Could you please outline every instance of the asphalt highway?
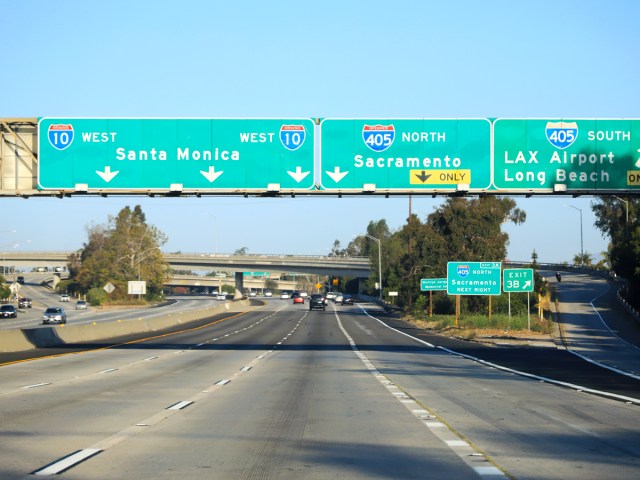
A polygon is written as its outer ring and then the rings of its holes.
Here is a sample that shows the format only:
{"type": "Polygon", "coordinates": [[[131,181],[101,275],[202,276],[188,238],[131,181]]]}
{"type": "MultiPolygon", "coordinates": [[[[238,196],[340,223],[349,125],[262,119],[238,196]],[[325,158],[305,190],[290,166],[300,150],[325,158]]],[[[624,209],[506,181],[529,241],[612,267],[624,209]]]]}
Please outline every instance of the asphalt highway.
{"type": "Polygon", "coordinates": [[[634,478],[640,470],[640,417],[637,404],[621,397],[640,398],[637,379],[596,365],[568,350],[549,347],[511,348],[479,345],[433,335],[387,316],[374,305],[328,306],[326,311],[309,311],[307,306],[274,299],[245,311],[233,311],[209,318],[183,332],[157,334],[148,339],[127,338],[35,354],[55,354],[35,360],[10,363],[0,366],[0,479],[66,478],[71,479],[193,479],[476,478],[574,479],[634,478]],[[561,386],[550,381],[558,381],[581,387],[561,386]],[[531,377],[508,369],[523,369],[531,377]]]}

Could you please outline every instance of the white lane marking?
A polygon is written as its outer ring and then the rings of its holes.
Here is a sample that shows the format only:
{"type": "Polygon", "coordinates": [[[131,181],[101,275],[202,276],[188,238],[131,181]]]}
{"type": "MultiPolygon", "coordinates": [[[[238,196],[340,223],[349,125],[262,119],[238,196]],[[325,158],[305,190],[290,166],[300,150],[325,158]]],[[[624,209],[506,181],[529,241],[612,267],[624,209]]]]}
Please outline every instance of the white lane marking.
{"type": "Polygon", "coordinates": [[[148,357],[143,360],[145,361],[149,361],[155,359],[159,358],[157,357],[159,356],[151,356],[153,357],[148,357]]]}
{"type": "MultiPolygon", "coordinates": [[[[436,418],[425,409],[421,408],[414,408],[419,406],[417,401],[389,380],[383,381],[379,372],[374,370],[373,376],[397,399],[417,418],[422,420],[423,424],[428,427],[431,432],[442,441],[462,460],[480,476],[495,475],[504,478],[508,477],[497,467],[479,467],[471,463],[479,460],[470,460],[472,454],[481,461],[489,463],[489,459],[486,455],[476,451],[469,443],[463,440],[452,430],[448,426],[441,422],[425,421],[425,417],[429,419],[436,418]]],[[[369,365],[374,366],[371,362],[359,349],[343,325],[334,307],[334,314],[340,329],[349,342],[353,351],[370,370],[369,365]]],[[[374,317],[370,316],[361,306],[360,308],[369,316],[392,330],[417,340],[413,337],[390,327],[374,317]]],[[[418,341],[434,347],[426,342],[418,341]]]]}
{"type": "Polygon", "coordinates": [[[33,472],[32,474],[40,476],[49,475],[57,475],[82,462],[100,453],[103,450],[97,449],[89,449],[91,448],[78,451],[39,470],[33,472]]]}
{"type": "Polygon", "coordinates": [[[168,407],[167,406],[167,410],[181,410],[194,403],[193,401],[181,401],[168,407]]]}
{"type": "MultiPolygon", "coordinates": [[[[432,348],[436,348],[451,354],[477,362],[489,367],[497,369],[543,382],[576,390],[580,390],[588,393],[633,403],[640,404],[640,399],[625,396],[603,391],[592,389],[578,385],[559,381],[549,378],[531,374],[492,363],[470,355],[461,353],[445,347],[437,346],[423,340],[414,337],[404,332],[402,332],[388,325],[381,320],[371,315],[359,304],[358,305],[366,315],[392,331],[410,338],[417,342],[432,348]]],[[[597,362],[592,362],[598,365],[612,370],[612,367],[608,367],[597,362]]],[[[627,376],[632,376],[628,372],[627,376]]]]}
{"type": "MultiPolygon", "coordinates": [[[[196,400],[188,400],[179,402],[152,416],[145,420],[123,430],[101,441],[97,442],[94,446],[99,446],[102,448],[88,448],[75,453],[55,463],[44,467],[30,474],[45,475],[54,475],[70,468],[94,455],[112,447],[143,431],[140,427],[146,427],[154,425],[180,410],[194,403],[196,400]],[[54,465],[60,465],[64,462],[65,466],[57,471],[53,469],[54,465]],[[69,459],[79,459],[72,461],[69,459]]],[[[191,397],[198,400],[213,392],[212,388],[191,397]]],[[[217,382],[214,386],[223,386],[231,382],[232,380],[224,379],[217,382]]],[[[275,351],[272,349],[257,357],[255,361],[262,359],[275,351]]],[[[42,383],[35,385],[24,387],[22,388],[32,388],[49,384],[42,383]]],[[[301,325],[307,314],[305,314],[297,324],[296,328],[301,325]]],[[[252,366],[246,366],[243,369],[251,370],[252,366]]],[[[259,323],[274,315],[275,313],[266,318],[261,319],[259,323]]],[[[159,357],[150,357],[144,360],[151,360],[159,357]]]]}
{"type": "Polygon", "coordinates": [[[44,386],[51,385],[51,383],[47,382],[45,383],[40,383],[26,386],[20,387],[23,389],[30,389],[44,386]]]}
{"type": "Polygon", "coordinates": [[[112,369],[108,369],[97,372],[99,373],[108,373],[113,372],[119,370],[116,368],[110,368],[112,369]]]}

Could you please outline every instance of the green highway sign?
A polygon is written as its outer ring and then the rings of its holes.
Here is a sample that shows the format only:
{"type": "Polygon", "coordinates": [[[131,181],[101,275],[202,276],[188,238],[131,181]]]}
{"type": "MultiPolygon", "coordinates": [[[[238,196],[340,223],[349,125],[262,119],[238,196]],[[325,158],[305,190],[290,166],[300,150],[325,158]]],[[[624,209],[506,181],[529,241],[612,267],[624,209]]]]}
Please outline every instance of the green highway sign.
{"type": "Polygon", "coordinates": [[[505,269],[503,272],[503,292],[533,292],[534,288],[534,278],[533,269],[527,268],[525,269],[505,269]]]}
{"type": "Polygon", "coordinates": [[[321,122],[321,158],[319,163],[321,190],[339,192],[349,191],[368,192],[383,191],[426,192],[484,191],[491,186],[491,122],[485,119],[326,119],[321,122]]]}
{"type": "Polygon", "coordinates": [[[38,125],[39,133],[38,184],[40,190],[105,191],[114,190],[222,192],[239,193],[246,191],[307,191],[314,188],[314,155],[315,147],[314,122],[309,119],[113,119],[86,118],[82,119],[40,118],[38,125]]]}
{"type": "Polygon", "coordinates": [[[447,291],[447,278],[435,278],[433,279],[421,279],[421,291],[447,291]]]}
{"type": "Polygon", "coordinates": [[[501,295],[501,262],[448,262],[447,267],[447,293],[450,295],[501,295]]]}
{"type": "Polygon", "coordinates": [[[495,189],[513,192],[557,192],[576,191],[597,193],[602,192],[635,191],[640,190],[640,120],[604,119],[496,119],[493,127],[494,149],[493,161],[495,189]]]}

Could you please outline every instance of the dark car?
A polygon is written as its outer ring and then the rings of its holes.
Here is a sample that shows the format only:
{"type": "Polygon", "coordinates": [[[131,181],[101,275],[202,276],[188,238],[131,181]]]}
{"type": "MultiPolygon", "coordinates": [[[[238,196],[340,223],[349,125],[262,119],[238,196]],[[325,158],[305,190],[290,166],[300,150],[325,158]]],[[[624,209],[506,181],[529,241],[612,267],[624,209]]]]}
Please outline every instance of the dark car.
{"type": "Polygon", "coordinates": [[[23,297],[21,299],[20,297],[18,304],[19,308],[32,308],[32,300],[31,298],[23,297]]]}
{"type": "Polygon", "coordinates": [[[5,318],[16,318],[17,316],[17,310],[13,305],[7,304],[5,304],[0,306],[0,317],[5,318]]]}
{"type": "Polygon", "coordinates": [[[325,310],[326,308],[325,296],[318,294],[314,294],[310,297],[309,304],[309,308],[310,310],[317,309],[325,310]]]}
{"type": "Polygon", "coordinates": [[[66,314],[64,308],[60,307],[48,307],[45,311],[43,315],[43,324],[56,323],[62,324],[66,324],[66,319],[67,321],[66,314]]]}
{"type": "Polygon", "coordinates": [[[350,295],[344,295],[342,296],[341,305],[353,305],[353,297],[350,295]]]}

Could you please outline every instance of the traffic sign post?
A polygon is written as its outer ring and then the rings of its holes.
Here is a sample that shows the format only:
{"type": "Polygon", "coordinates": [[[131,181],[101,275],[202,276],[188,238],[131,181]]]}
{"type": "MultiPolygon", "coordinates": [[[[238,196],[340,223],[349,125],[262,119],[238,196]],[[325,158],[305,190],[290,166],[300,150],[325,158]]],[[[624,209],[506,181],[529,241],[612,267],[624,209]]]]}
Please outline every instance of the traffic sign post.
{"type": "Polygon", "coordinates": [[[447,291],[447,278],[435,278],[433,279],[421,279],[421,291],[429,291],[429,317],[432,318],[432,306],[433,304],[432,299],[432,291],[447,291]]]}
{"type": "Polygon", "coordinates": [[[510,323],[511,315],[511,306],[510,299],[511,292],[527,292],[527,298],[528,329],[531,330],[530,323],[530,292],[534,292],[534,276],[533,269],[527,268],[529,269],[505,269],[503,272],[503,288],[504,292],[508,292],[508,317],[510,323]]]}
{"type": "Polygon", "coordinates": [[[448,262],[447,267],[447,293],[450,295],[501,295],[501,262],[448,262]]]}
{"type": "Polygon", "coordinates": [[[483,191],[489,188],[491,183],[491,122],[486,119],[449,120],[435,119],[324,119],[321,124],[321,144],[320,175],[321,189],[325,191],[342,192],[356,191],[361,192],[391,191],[402,192],[428,192],[483,191]]]}
{"type": "Polygon", "coordinates": [[[636,191],[640,190],[640,120],[591,119],[569,120],[497,119],[493,127],[494,149],[493,161],[494,167],[494,185],[497,190],[539,193],[579,191],[587,193],[636,191]]]}
{"type": "Polygon", "coordinates": [[[534,280],[533,269],[527,268],[525,269],[504,269],[503,274],[503,292],[532,292],[534,289],[534,280]]]}
{"type": "Polygon", "coordinates": [[[435,278],[433,279],[421,279],[421,291],[447,291],[447,278],[435,278]]]}
{"type": "Polygon", "coordinates": [[[314,188],[314,155],[315,147],[314,122],[308,119],[77,119],[41,118],[38,125],[39,135],[38,184],[40,190],[95,191],[180,191],[242,193],[247,191],[266,192],[304,192],[314,188]]]}

